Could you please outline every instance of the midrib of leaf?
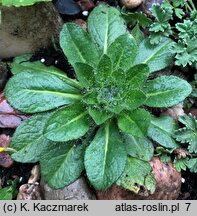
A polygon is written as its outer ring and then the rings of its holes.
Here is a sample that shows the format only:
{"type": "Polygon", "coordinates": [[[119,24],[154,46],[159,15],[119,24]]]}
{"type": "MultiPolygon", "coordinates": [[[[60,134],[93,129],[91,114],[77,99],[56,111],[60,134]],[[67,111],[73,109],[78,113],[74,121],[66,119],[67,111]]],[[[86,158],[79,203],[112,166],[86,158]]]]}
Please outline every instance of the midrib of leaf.
{"type": "Polygon", "coordinates": [[[173,89],[169,90],[166,90],[161,92],[160,90],[160,92],[146,93],[146,96],[150,97],[151,96],[155,96],[168,93],[171,92],[173,92],[175,90],[173,89]]]}
{"type": "Polygon", "coordinates": [[[63,156],[63,160],[62,158],[60,165],[59,163],[59,167],[55,172],[51,173],[50,177],[51,175],[51,178],[53,178],[55,174],[59,172],[59,169],[62,174],[62,166],[64,169],[64,166],[63,166],[65,162],[67,159],[67,157],[68,159],[70,154],[71,156],[73,149],[73,147],[71,147],[67,153],[66,153],[64,158],[63,156]]]}
{"type": "Polygon", "coordinates": [[[133,136],[131,137],[134,143],[137,148],[137,149],[142,150],[142,148],[140,148],[140,144],[139,146],[135,138],[133,136]]]}
{"type": "MultiPolygon", "coordinates": [[[[66,75],[65,73],[65,75],[54,71],[47,72],[49,71],[45,70],[43,71],[42,69],[40,70],[43,74],[43,72],[48,74],[49,73],[59,77],[63,78],[63,80],[65,83],[77,88],[81,89],[82,88],[80,84],[76,81],[68,78],[66,75]]],[[[32,69],[34,69],[33,66],[32,69]]]]}
{"type": "Polygon", "coordinates": [[[142,62],[143,63],[145,64],[150,60],[161,51],[164,47],[170,43],[170,42],[166,44],[165,44],[161,47],[159,48],[161,49],[159,49],[155,52],[142,62]]]}
{"type": "Polygon", "coordinates": [[[105,130],[105,146],[104,159],[103,168],[102,177],[106,176],[105,175],[106,165],[107,154],[109,142],[109,123],[110,122],[106,123],[105,130]]]}
{"type": "Polygon", "coordinates": [[[25,89],[22,91],[35,92],[43,93],[50,94],[59,95],[67,97],[67,98],[80,99],[83,97],[80,95],[67,93],[57,92],[49,91],[43,90],[45,91],[41,90],[37,90],[25,89]]]}
{"type": "Polygon", "coordinates": [[[83,63],[86,63],[86,61],[83,57],[79,49],[76,44],[76,43],[74,39],[75,39],[75,35],[74,38],[70,33],[70,31],[68,31],[70,36],[72,39],[74,45],[77,51],[77,52],[79,55],[83,63]]]}
{"type": "Polygon", "coordinates": [[[150,122],[156,127],[163,131],[164,131],[171,137],[172,134],[163,128],[162,128],[159,126],[153,123],[153,121],[150,122]]]}
{"type": "MultiPolygon", "coordinates": [[[[57,128],[52,131],[55,131],[53,132],[58,131],[66,126],[67,126],[74,122],[78,120],[84,116],[88,113],[88,111],[84,111],[83,113],[77,116],[69,121],[65,124],[60,127],[57,128]]],[[[49,132],[45,134],[51,133],[49,132]]]]}
{"type": "MultiPolygon", "coordinates": [[[[33,142],[33,145],[36,141],[36,143],[45,137],[43,136],[45,135],[40,134],[40,135],[35,141],[35,139],[29,143],[29,145],[28,142],[26,142],[28,145],[25,145],[25,148],[23,145],[19,150],[18,149],[16,153],[17,155],[18,151],[20,151],[24,149],[24,148],[27,149],[27,147],[31,146],[33,142]]],[[[20,143],[22,142],[18,142],[16,143],[20,143]]],[[[13,156],[15,154],[14,152],[13,156]]]]}
{"type": "Polygon", "coordinates": [[[116,71],[120,65],[120,61],[122,58],[124,51],[124,50],[123,48],[120,56],[120,57],[117,62],[115,69],[116,71]]]}
{"type": "Polygon", "coordinates": [[[108,15],[109,17],[109,13],[107,11],[106,20],[106,30],[104,44],[104,54],[107,54],[108,40],[108,34],[109,28],[108,24],[109,20],[108,15]]]}
{"type": "Polygon", "coordinates": [[[131,119],[128,115],[125,115],[126,119],[128,119],[128,120],[139,128],[141,133],[143,134],[143,131],[142,133],[141,129],[136,122],[131,119]]]}

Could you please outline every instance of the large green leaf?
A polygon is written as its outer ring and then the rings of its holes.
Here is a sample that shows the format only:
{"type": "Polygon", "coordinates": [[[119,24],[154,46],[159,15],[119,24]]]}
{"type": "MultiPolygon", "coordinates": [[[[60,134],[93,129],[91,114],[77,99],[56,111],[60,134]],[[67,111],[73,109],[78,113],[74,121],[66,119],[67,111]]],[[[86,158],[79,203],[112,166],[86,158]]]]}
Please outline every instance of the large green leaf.
{"type": "Polygon", "coordinates": [[[74,104],[74,105],[69,106],[56,111],[49,119],[46,124],[45,127],[44,133],[47,139],[54,141],[64,142],[67,141],[80,138],[81,137],[89,130],[88,113],[85,109],[78,104],[74,104]]]}
{"type": "Polygon", "coordinates": [[[151,191],[152,194],[155,190],[155,188],[156,182],[154,176],[152,172],[152,169],[149,163],[150,162],[143,161],[135,158],[129,157],[128,157],[125,169],[123,173],[116,183],[120,186],[121,186],[136,193],[138,193],[140,190],[140,186],[144,186],[146,189],[151,191]]]}
{"type": "Polygon", "coordinates": [[[154,72],[162,69],[168,66],[172,63],[174,55],[170,52],[170,48],[172,44],[172,40],[167,38],[163,38],[159,45],[155,46],[153,46],[150,44],[148,39],[146,39],[140,43],[137,56],[135,60],[135,64],[141,64],[139,63],[148,64],[149,68],[150,68],[150,72],[154,72]]]}
{"type": "Polygon", "coordinates": [[[148,128],[150,124],[150,113],[142,109],[137,109],[131,112],[122,112],[118,117],[118,125],[121,130],[126,133],[130,134],[134,136],[141,137],[146,136],[148,128]]]}
{"type": "Polygon", "coordinates": [[[125,71],[129,69],[133,63],[135,59],[137,52],[137,45],[135,39],[129,34],[125,34],[120,36],[110,45],[110,46],[107,53],[111,57],[113,64],[114,70],[118,70],[120,68],[125,71]]]}
{"type": "Polygon", "coordinates": [[[43,134],[44,127],[51,114],[41,114],[33,116],[31,118],[23,122],[16,130],[12,139],[12,141],[10,147],[16,150],[16,152],[12,154],[12,158],[16,161],[24,163],[31,162],[36,162],[39,160],[42,153],[45,148],[49,145],[54,145],[54,143],[46,139],[43,134]]]}
{"type": "Polygon", "coordinates": [[[97,44],[102,53],[107,54],[107,49],[116,38],[126,33],[126,26],[123,19],[122,20],[120,12],[116,9],[103,4],[95,8],[91,13],[88,19],[88,30],[91,36],[93,41],[97,44]]]}
{"type": "Polygon", "coordinates": [[[35,62],[30,61],[32,55],[30,54],[25,54],[27,55],[22,55],[15,57],[12,64],[11,65],[11,70],[12,74],[17,74],[23,72],[29,72],[33,73],[34,72],[38,72],[43,73],[43,72],[47,73],[46,75],[46,77],[48,73],[58,76],[59,78],[63,80],[70,85],[76,88],[82,89],[80,88],[82,88],[78,82],[76,80],[70,79],[67,76],[64,72],[53,66],[47,66],[42,63],[43,62],[37,61],[33,61],[35,62]]]}
{"type": "Polygon", "coordinates": [[[77,101],[81,99],[80,91],[73,87],[57,76],[52,74],[42,73],[32,72],[34,73],[26,72],[21,73],[17,74],[9,80],[5,89],[5,93],[6,97],[12,106],[17,109],[23,112],[29,113],[33,113],[45,111],[53,109],[63,105],[75,103],[77,101]]]}
{"type": "Polygon", "coordinates": [[[151,139],[155,141],[161,145],[167,148],[174,148],[178,147],[178,146],[176,142],[172,137],[175,131],[178,127],[178,126],[175,120],[172,118],[168,116],[159,117],[153,117],[152,115],[151,123],[148,129],[148,135],[151,139]]]}
{"type": "Polygon", "coordinates": [[[145,64],[139,64],[137,65],[136,65],[130,68],[127,72],[127,81],[131,87],[131,88],[135,89],[133,88],[140,88],[144,85],[143,84],[146,80],[148,78],[149,70],[148,66],[145,64]]]}
{"type": "Polygon", "coordinates": [[[186,81],[175,76],[161,76],[153,80],[147,82],[144,88],[144,91],[147,97],[145,104],[151,107],[169,107],[177,104],[182,101],[191,93],[192,89],[191,85],[186,81]]]}
{"type": "Polygon", "coordinates": [[[96,189],[101,190],[105,190],[113,184],[119,177],[123,171],[125,166],[126,161],[126,157],[127,157],[124,143],[117,127],[113,122],[109,123],[109,122],[99,128],[94,139],[89,146],[86,151],[85,158],[85,166],[88,177],[91,183],[96,189]]]}
{"type": "Polygon", "coordinates": [[[32,5],[39,2],[48,2],[52,0],[1,0],[3,6],[27,6],[32,5]]]}
{"type": "Polygon", "coordinates": [[[60,34],[60,45],[64,53],[68,59],[68,60],[72,66],[75,66],[75,63],[86,63],[90,65],[91,66],[96,66],[99,59],[99,58],[96,45],[92,42],[90,37],[86,31],[81,27],[80,26],[73,23],[68,23],[63,25],[63,27],[60,34]]]}
{"type": "Polygon", "coordinates": [[[140,138],[138,137],[126,134],[125,133],[124,137],[126,145],[127,152],[130,156],[146,161],[150,161],[152,159],[154,151],[154,149],[153,145],[151,141],[145,137],[140,138]]]}
{"type": "Polygon", "coordinates": [[[57,189],[68,185],[75,181],[81,174],[84,169],[84,164],[83,159],[84,161],[85,146],[84,144],[80,144],[74,145],[71,143],[61,143],[57,144],[57,143],[52,145],[48,145],[42,155],[42,157],[40,161],[41,169],[41,173],[43,178],[49,185],[50,186],[57,189]]]}

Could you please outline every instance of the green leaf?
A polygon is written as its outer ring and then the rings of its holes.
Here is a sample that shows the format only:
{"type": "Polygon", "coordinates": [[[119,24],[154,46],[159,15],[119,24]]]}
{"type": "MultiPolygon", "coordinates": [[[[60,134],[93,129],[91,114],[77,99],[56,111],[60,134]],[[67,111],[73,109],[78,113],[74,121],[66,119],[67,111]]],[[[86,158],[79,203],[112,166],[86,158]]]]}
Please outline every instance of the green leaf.
{"type": "Polygon", "coordinates": [[[40,160],[41,169],[41,173],[43,178],[49,185],[50,186],[56,189],[65,187],[73,182],[78,178],[79,178],[81,174],[84,169],[84,164],[83,160],[84,160],[85,149],[86,145],[82,144],[73,145],[73,143],[55,143],[57,144],[48,145],[42,155],[42,157],[40,160]]]}
{"type": "Polygon", "coordinates": [[[33,72],[35,73],[25,72],[17,74],[9,80],[7,84],[5,89],[5,93],[6,97],[11,105],[15,108],[23,112],[29,113],[33,113],[45,111],[53,109],[63,105],[71,104],[81,99],[82,95],[81,97],[79,90],[78,90],[59,78],[58,76],[48,73],[41,73],[33,72]]]}
{"type": "Polygon", "coordinates": [[[120,12],[116,9],[103,4],[101,4],[92,11],[88,19],[88,30],[92,39],[98,46],[102,53],[107,54],[107,50],[113,41],[121,35],[125,34],[126,32],[126,26],[123,19],[122,20],[120,12]]]}
{"type": "Polygon", "coordinates": [[[192,89],[191,85],[186,81],[175,76],[161,76],[153,80],[147,82],[144,88],[144,91],[147,97],[145,104],[151,107],[169,107],[177,104],[184,100],[191,93],[192,89]]]}
{"type": "Polygon", "coordinates": [[[0,200],[11,200],[16,197],[17,193],[18,194],[17,186],[18,180],[18,176],[15,180],[11,181],[9,179],[8,184],[10,185],[2,189],[0,189],[0,200]]]}
{"type": "Polygon", "coordinates": [[[95,77],[96,81],[102,83],[100,84],[104,84],[107,79],[109,79],[109,78],[112,74],[112,62],[110,58],[109,56],[108,58],[108,56],[104,54],[101,58],[99,62],[98,67],[97,66],[95,77]]]}
{"type": "Polygon", "coordinates": [[[97,104],[97,99],[98,93],[95,91],[91,91],[87,93],[83,96],[82,101],[88,105],[93,105],[97,104]]]}
{"type": "Polygon", "coordinates": [[[48,2],[52,0],[2,0],[2,5],[5,6],[18,6],[16,7],[23,6],[29,6],[39,2],[48,2]]]}
{"type": "Polygon", "coordinates": [[[180,171],[182,170],[186,171],[188,158],[183,158],[179,159],[175,158],[173,164],[173,165],[178,172],[182,172],[180,171]]]}
{"type": "Polygon", "coordinates": [[[131,88],[135,89],[136,88],[140,88],[142,87],[144,82],[147,80],[149,73],[149,67],[145,64],[140,64],[136,65],[130,68],[127,72],[127,81],[131,87],[131,88]]]}
{"type": "Polygon", "coordinates": [[[94,76],[94,72],[92,67],[87,64],[81,63],[76,63],[75,66],[75,71],[77,78],[82,86],[86,88],[87,88],[93,85],[95,77],[94,76]]]}
{"type": "Polygon", "coordinates": [[[82,106],[78,104],[75,104],[70,106],[62,108],[63,109],[58,110],[50,117],[45,126],[44,133],[47,139],[54,141],[63,142],[79,138],[86,134],[86,133],[89,129],[89,120],[87,115],[88,113],[82,106]]]}
{"type": "Polygon", "coordinates": [[[123,173],[116,183],[120,186],[124,187],[126,189],[134,192],[137,193],[140,191],[140,186],[144,186],[146,189],[151,191],[152,194],[155,190],[155,188],[156,182],[152,173],[152,169],[149,163],[135,158],[129,157],[128,157],[125,169],[123,173]]]}
{"type": "Polygon", "coordinates": [[[89,110],[88,109],[90,115],[93,119],[97,125],[103,124],[106,120],[110,119],[113,115],[114,114],[105,110],[102,110],[98,108],[90,107],[89,110]]]}
{"type": "Polygon", "coordinates": [[[2,189],[0,189],[0,200],[12,200],[13,196],[12,195],[13,189],[12,191],[12,186],[7,186],[9,187],[6,187],[2,189]]]}
{"type": "Polygon", "coordinates": [[[30,54],[25,54],[27,55],[22,55],[15,57],[12,64],[11,65],[11,70],[12,74],[17,74],[23,72],[27,72],[34,73],[32,72],[46,73],[46,77],[47,76],[49,72],[50,74],[55,75],[60,79],[61,79],[70,85],[78,89],[80,89],[82,88],[78,82],[76,80],[70,79],[67,76],[64,72],[53,66],[47,66],[42,63],[39,61],[37,61],[31,62],[30,59],[32,55],[30,54]]]}
{"type": "Polygon", "coordinates": [[[192,152],[197,153],[197,122],[196,117],[189,114],[190,115],[185,115],[180,117],[179,120],[180,122],[186,126],[187,127],[181,128],[175,132],[174,136],[176,140],[182,143],[189,143],[188,149],[192,154],[192,152]]]}
{"type": "Polygon", "coordinates": [[[159,4],[154,4],[151,8],[150,10],[152,14],[156,19],[157,20],[161,23],[170,22],[168,21],[173,18],[172,17],[173,12],[172,8],[170,4],[168,5],[164,4],[166,5],[163,4],[162,6],[159,4]]]}
{"type": "Polygon", "coordinates": [[[130,12],[128,13],[122,13],[122,15],[126,21],[128,23],[126,24],[135,25],[137,22],[137,25],[144,27],[142,28],[149,27],[152,22],[153,21],[149,18],[148,18],[146,14],[142,12],[133,12],[135,13],[130,12]]]}
{"type": "Polygon", "coordinates": [[[135,39],[137,43],[138,46],[144,39],[145,38],[143,33],[140,29],[139,24],[136,24],[134,28],[132,29],[131,33],[135,39]]]}
{"type": "Polygon", "coordinates": [[[146,95],[140,90],[133,90],[131,89],[128,93],[126,97],[125,102],[123,105],[125,109],[129,110],[133,110],[137,108],[143,104],[144,104],[144,103],[146,100],[146,95]]]}
{"type": "Polygon", "coordinates": [[[27,120],[24,121],[16,130],[12,139],[12,141],[10,147],[16,150],[16,152],[12,154],[12,157],[15,161],[25,163],[29,163],[29,162],[33,163],[39,161],[40,157],[42,154],[44,149],[49,145],[53,145],[53,143],[46,139],[43,134],[44,127],[51,114],[47,113],[49,114],[40,114],[33,116],[27,120]]]}
{"type": "Polygon", "coordinates": [[[124,169],[126,161],[127,156],[125,148],[124,143],[117,127],[113,122],[109,122],[99,128],[94,139],[89,146],[86,151],[85,158],[85,166],[88,178],[93,186],[98,190],[105,190],[113,184],[119,177],[122,173],[124,169]]]}
{"type": "Polygon", "coordinates": [[[188,130],[187,128],[182,128],[176,131],[174,136],[177,141],[181,143],[189,143],[188,149],[192,154],[192,152],[197,153],[197,131],[188,130]]]}
{"type": "Polygon", "coordinates": [[[172,136],[177,128],[178,128],[178,126],[175,120],[172,118],[168,116],[158,117],[160,118],[154,117],[152,115],[151,123],[148,129],[148,135],[151,139],[155,141],[161,145],[167,148],[175,148],[178,146],[176,142],[173,138],[172,136]]]}
{"type": "Polygon", "coordinates": [[[119,36],[110,46],[107,53],[111,57],[113,64],[113,66],[114,70],[118,70],[120,68],[125,71],[129,69],[132,65],[135,59],[137,52],[137,45],[135,39],[129,34],[126,34],[119,36]]]}
{"type": "Polygon", "coordinates": [[[68,60],[73,67],[75,67],[75,63],[85,63],[90,65],[91,66],[96,66],[98,62],[99,57],[96,45],[93,43],[88,33],[83,30],[83,28],[73,23],[65,23],[63,27],[60,34],[60,45],[64,53],[68,59],[68,60]]]}
{"type": "Polygon", "coordinates": [[[192,116],[192,114],[188,114],[190,115],[186,115],[180,116],[178,120],[183,124],[189,129],[193,130],[193,131],[197,130],[197,120],[195,116],[192,116]]]}
{"type": "Polygon", "coordinates": [[[188,162],[187,160],[187,165],[190,170],[190,172],[192,172],[197,173],[197,158],[194,158],[190,159],[188,162]]]}
{"type": "Polygon", "coordinates": [[[137,109],[131,112],[122,112],[118,117],[118,125],[121,130],[126,133],[130,134],[134,136],[141,137],[146,136],[148,128],[150,124],[150,113],[142,109],[137,109]]]}
{"type": "Polygon", "coordinates": [[[133,157],[146,161],[150,161],[152,159],[154,151],[154,149],[153,145],[150,140],[149,140],[145,137],[140,138],[138,137],[126,134],[124,136],[127,152],[127,154],[133,157]]]}
{"type": "Polygon", "coordinates": [[[171,52],[170,50],[170,46],[171,48],[173,42],[171,39],[167,38],[162,38],[161,43],[156,46],[151,45],[148,39],[143,40],[141,44],[139,46],[138,53],[135,60],[135,64],[139,64],[141,63],[149,65],[150,73],[153,72],[160,70],[168,66],[172,63],[174,56],[171,52]]]}

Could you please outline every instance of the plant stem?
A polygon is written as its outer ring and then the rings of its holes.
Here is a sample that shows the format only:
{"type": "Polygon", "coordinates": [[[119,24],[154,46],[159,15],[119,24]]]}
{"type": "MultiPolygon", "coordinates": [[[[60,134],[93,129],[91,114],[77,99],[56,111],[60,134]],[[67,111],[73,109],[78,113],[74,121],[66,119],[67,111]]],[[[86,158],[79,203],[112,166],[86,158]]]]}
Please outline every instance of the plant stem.
{"type": "Polygon", "coordinates": [[[186,9],[188,9],[191,13],[193,11],[189,4],[187,2],[186,5],[186,9]]]}
{"type": "Polygon", "coordinates": [[[189,0],[189,2],[193,10],[196,10],[196,8],[192,0],[189,0]]]}
{"type": "Polygon", "coordinates": [[[7,148],[7,152],[8,151],[12,153],[16,153],[17,151],[15,149],[11,148],[7,148]]]}

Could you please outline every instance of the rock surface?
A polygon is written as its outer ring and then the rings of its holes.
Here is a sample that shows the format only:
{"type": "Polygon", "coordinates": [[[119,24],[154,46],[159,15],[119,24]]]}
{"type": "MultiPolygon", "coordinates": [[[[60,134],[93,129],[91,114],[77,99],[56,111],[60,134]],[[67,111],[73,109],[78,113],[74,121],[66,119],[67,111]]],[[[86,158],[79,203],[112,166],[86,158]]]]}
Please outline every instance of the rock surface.
{"type": "Polygon", "coordinates": [[[144,0],[120,0],[121,5],[125,6],[126,8],[131,9],[135,8],[142,4],[144,0]]]}
{"type": "Polygon", "coordinates": [[[59,15],[55,9],[52,3],[40,3],[35,5],[26,7],[6,7],[0,6],[0,10],[2,11],[2,22],[0,26],[0,58],[4,58],[13,57],[22,54],[28,53],[32,53],[42,48],[49,47],[52,43],[52,38],[56,38],[60,31],[62,25],[62,21],[59,15]]]}
{"type": "Polygon", "coordinates": [[[28,118],[27,116],[18,112],[11,107],[7,101],[4,95],[4,93],[0,92],[0,128],[15,128],[19,126],[22,122],[24,120],[28,118]]]}
{"type": "Polygon", "coordinates": [[[88,186],[86,181],[84,177],[82,177],[80,178],[70,185],[62,189],[55,190],[51,188],[43,181],[41,181],[41,189],[43,196],[45,200],[95,200],[96,198],[95,196],[88,186]]]}
{"type": "Polygon", "coordinates": [[[152,194],[145,190],[140,192],[140,195],[134,193],[128,190],[126,190],[114,184],[111,188],[104,192],[98,191],[97,194],[97,198],[101,200],[168,200],[172,199],[173,200],[178,198],[180,192],[181,186],[181,175],[173,166],[171,162],[169,163],[163,163],[158,159],[160,158],[156,157],[152,159],[151,164],[155,178],[157,183],[155,192],[152,194]]]}
{"type": "Polygon", "coordinates": [[[0,91],[2,91],[4,89],[8,74],[7,69],[5,64],[0,60],[0,91]]]}

